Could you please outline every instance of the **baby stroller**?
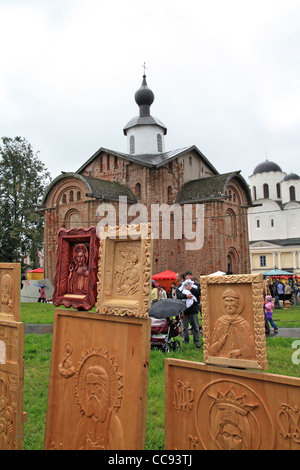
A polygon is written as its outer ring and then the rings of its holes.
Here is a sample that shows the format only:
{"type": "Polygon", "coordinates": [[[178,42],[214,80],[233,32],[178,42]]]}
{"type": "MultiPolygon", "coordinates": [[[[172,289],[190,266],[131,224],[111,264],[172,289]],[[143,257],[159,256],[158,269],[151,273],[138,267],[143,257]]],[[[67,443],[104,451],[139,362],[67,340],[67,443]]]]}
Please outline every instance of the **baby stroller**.
{"type": "Polygon", "coordinates": [[[175,339],[181,332],[180,325],[181,327],[180,317],[173,318],[166,318],[158,319],[151,316],[151,348],[160,348],[164,353],[168,354],[172,350],[176,351],[180,349],[180,344],[179,340],[175,339]]]}

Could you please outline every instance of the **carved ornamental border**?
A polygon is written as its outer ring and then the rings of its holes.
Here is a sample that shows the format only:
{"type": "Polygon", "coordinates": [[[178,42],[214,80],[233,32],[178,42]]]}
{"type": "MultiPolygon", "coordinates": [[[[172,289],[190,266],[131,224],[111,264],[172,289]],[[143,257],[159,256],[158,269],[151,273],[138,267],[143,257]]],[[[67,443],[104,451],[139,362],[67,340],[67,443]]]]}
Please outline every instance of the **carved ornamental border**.
{"type": "Polygon", "coordinates": [[[21,318],[20,308],[21,286],[21,267],[20,263],[0,263],[0,319],[11,320],[19,322],[21,318]]]}
{"type": "Polygon", "coordinates": [[[200,276],[201,288],[201,307],[203,335],[203,359],[206,364],[210,364],[233,367],[248,368],[266,370],[268,367],[266,349],[265,328],[265,321],[263,303],[263,283],[261,274],[243,274],[241,275],[207,276],[200,276]],[[212,334],[212,315],[209,297],[209,291],[211,287],[216,285],[233,287],[237,285],[237,290],[243,286],[250,286],[251,290],[251,299],[252,305],[248,308],[252,309],[253,320],[252,318],[253,325],[251,333],[254,337],[254,355],[248,359],[242,358],[223,357],[223,356],[211,354],[210,350],[212,334]]]}
{"type": "Polygon", "coordinates": [[[152,251],[151,224],[130,224],[121,226],[101,228],[100,234],[99,260],[97,294],[96,312],[100,314],[124,315],[139,317],[148,317],[148,311],[150,304],[151,281],[152,271],[152,251]]]}

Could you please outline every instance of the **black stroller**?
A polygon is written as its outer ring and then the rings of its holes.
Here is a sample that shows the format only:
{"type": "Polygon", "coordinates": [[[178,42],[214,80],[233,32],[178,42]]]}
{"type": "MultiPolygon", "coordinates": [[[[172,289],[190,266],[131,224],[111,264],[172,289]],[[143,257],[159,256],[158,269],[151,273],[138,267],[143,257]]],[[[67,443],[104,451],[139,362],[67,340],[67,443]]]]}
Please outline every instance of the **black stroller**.
{"type": "Polygon", "coordinates": [[[151,348],[161,348],[166,354],[170,353],[171,349],[176,351],[180,349],[180,342],[176,338],[181,332],[180,313],[184,311],[186,307],[184,302],[180,300],[170,299],[160,300],[153,304],[149,311],[149,315],[151,319],[151,348]]]}

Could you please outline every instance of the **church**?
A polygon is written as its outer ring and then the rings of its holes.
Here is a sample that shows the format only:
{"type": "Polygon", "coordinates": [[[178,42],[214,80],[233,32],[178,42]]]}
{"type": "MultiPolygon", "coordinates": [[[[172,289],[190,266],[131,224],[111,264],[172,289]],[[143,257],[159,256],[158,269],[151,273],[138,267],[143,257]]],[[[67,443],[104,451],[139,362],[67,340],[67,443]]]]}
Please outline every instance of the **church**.
{"type": "MultiPolygon", "coordinates": [[[[44,218],[44,261],[45,277],[53,282],[55,267],[58,231],[63,227],[67,229],[96,226],[99,224],[99,206],[104,208],[112,205],[118,214],[120,201],[126,201],[128,208],[145,207],[150,216],[152,207],[170,207],[170,234],[166,237],[161,234],[153,239],[153,274],[169,269],[178,272],[183,272],[188,268],[197,276],[209,274],[219,270],[232,272],[238,274],[250,272],[250,261],[248,235],[247,210],[252,204],[250,189],[238,170],[221,174],[195,145],[169,151],[165,147],[165,138],[168,128],[158,119],[151,115],[151,106],[154,100],[154,94],[148,86],[145,74],[140,87],[134,96],[138,109],[138,115],[130,120],[123,128],[124,135],[127,140],[127,153],[122,153],[101,147],[75,172],[62,173],[51,182],[43,197],[41,208],[44,218]],[[196,236],[198,229],[202,234],[202,242],[188,245],[189,236],[185,230],[187,223],[191,227],[190,232],[196,236]],[[175,212],[180,209],[183,219],[179,224],[175,212]],[[184,214],[189,214],[189,218],[184,218],[184,214]]],[[[156,216],[161,222],[164,216],[159,211],[156,216]]]]}

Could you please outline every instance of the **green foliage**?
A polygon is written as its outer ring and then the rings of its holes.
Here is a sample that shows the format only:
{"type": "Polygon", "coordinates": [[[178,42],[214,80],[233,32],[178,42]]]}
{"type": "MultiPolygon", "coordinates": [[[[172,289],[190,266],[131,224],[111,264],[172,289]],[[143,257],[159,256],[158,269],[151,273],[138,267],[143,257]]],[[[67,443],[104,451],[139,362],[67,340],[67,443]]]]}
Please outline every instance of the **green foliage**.
{"type": "Polygon", "coordinates": [[[1,220],[0,233],[1,262],[16,262],[21,258],[29,255],[33,263],[33,267],[37,267],[37,253],[41,249],[43,242],[43,221],[41,216],[36,212],[35,208],[40,202],[46,187],[50,180],[50,176],[44,165],[34,153],[30,144],[23,138],[19,137],[11,138],[3,137],[0,149],[0,216],[1,220]]]}

